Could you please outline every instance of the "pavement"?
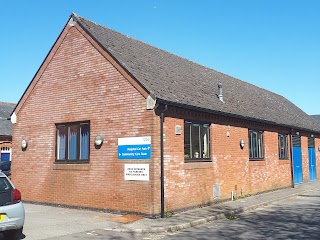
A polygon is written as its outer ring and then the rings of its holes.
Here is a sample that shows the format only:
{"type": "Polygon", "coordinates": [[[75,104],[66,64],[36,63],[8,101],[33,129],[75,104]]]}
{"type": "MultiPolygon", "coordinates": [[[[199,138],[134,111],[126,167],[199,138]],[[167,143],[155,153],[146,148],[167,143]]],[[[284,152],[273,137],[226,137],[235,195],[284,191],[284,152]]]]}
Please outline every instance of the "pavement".
{"type": "MultiPolygon", "coordinates": [[[[60,239],[64,236],[68,236],[81,233],[84,239],[90,235],[94,235],[100,231],[113,231],[114,233],[141,234],[148,233],[153,234],[169,232],[174,232],[193,227],[209,222],[220,219],[231,219],[233,215],[243,212],[252,210],[270,205],[279,201],[320,190],[320,181],[316,181],[299,185],[292,188],[288,188],[251,196],[233,201],[229,201],[200,208],[197,208],[183,212],[177,213],[168,218],[159,218],[155,219],[143,218],[134,219],[134,216],[131,216],[135,221],[128,223],[121,223],[122,217],[130,220],[130,216],[124,216],[103,212],[65,208],[25,203],[26,219],[23,234],[25,240],[32,239],[32,240],[49,239],[60,239]]],[[[0,233],[0,240],[4,239],[0,233]]]]}
{"type": "Polygon", "coordinates": [[[216,220],[221,219],[229,218],[236,214],[243,212],[248,211],[267,206],[271,204],[285,199],[290,198],[320,189],[320,181],[316,181],[297,185],[293,188],[288,188],[255,195],[233,201],[230,201],[211,205],[206,207],[198,208],[172,215],[172,217],[168,218],[149,219],[145,218],[131,223],[109,228],[104,230],[109,230],[123,232],[150,233],[173,232],[185,229],[216,220]]]}

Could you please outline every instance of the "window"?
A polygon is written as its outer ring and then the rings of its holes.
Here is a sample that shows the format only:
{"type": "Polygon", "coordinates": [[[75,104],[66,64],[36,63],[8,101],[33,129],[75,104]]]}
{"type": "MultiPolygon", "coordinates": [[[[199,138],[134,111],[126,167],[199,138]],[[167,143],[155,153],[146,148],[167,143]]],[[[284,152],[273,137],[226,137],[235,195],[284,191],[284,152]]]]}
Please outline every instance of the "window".
{"type": "Polygon", "coordinates": [[[278,137],[278,147],[279,155],[279,159],[288,159],[288,135],[284,134],[280,134],[279,132],[278,137]]]}
{"type": "Polygon", "coordinates": [[[0,160],[3,161],[11,161],[11,147],[5,146],[7,147],[1,147],[1,149],[0,156],[1,156],[0,160]]]}
{"type": "Polygon", "coordinates": [[[253,160],[254,159],[263,159],[264,157],[264,153],[263,136],[263,132],[261,131],[249,130],[249,158],[253,160]]]}
{"type": "Polygon", "coordinates": [[[57,130],[56,149],[56,162],[67,162],[69,163],[89,161],[90,134],[90,122],[78,122],[74,123],[58,124],[56,126],[57,130]]]}
{"type": "Polygon", "coordinates": [[[192,122],[185,121],[184,126],[184,154],[185,160],[196,161],[201,161],[206,160],[207,162],[210,158],[209,144],[210,126],[209,124],[192,123],[192,122]]]}

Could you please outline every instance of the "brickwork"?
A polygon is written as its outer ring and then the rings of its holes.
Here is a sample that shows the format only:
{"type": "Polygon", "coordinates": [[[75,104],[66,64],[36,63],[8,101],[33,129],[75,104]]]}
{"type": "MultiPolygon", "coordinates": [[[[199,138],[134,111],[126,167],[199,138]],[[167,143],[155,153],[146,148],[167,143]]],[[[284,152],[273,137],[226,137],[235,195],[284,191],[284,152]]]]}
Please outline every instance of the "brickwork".
{"type": "Polygon", "coordinates": [[[308,137],[302,136],[301,137],[301,145],[302,157],[302,161],[303,173],[302,171],[303,177],[303,182],[309,182],[309,169],[308,147],[308,137]]]}
{"type": "MultiPolygon", "coordinates": [[[[250,161],[251,192],[250,193],[260,192],[278,188],[290,186],[292,177],[291,176],[291,164],[290,160],[285,160],[280,160],[278,154],[278,132],[272,132],[264,131],[264,139],[265,159],[262,161],[250,161]]],[[[290,152],[289,154],[289,159],[290,159],[290,152]]],[[[290,149],[290,144],[288,146],[290,149]]]]}
{"type": "MultiPolygon", "coordinates": [[[[13,156],[14,161],[12,177],[16,185],[22,192],[25,200],[41,202],[137,212],[152,214],[153,209],[150,204],[153,200],[152,184],[154,176],[150,174],[151,181],[147,182],[124,181],[124,164],[133,162],[117,160],[117,139],[121,137],[136,136],[152,136],[154,152],[153,160],[158,158],[158,135],[154,135],[153,127],[154,111],[145,111],[145,99],[79,32],[76,28],[71,28],[49,64],[18,114],[18,122],[14,125],[13,156]],[[55,167],[55,123],[73,122],[90,119],[90,163],[86,166],[67,165],[62,167],[55,167]],[[100,149],[95,148],[93,142],[96,135],[104,136],[105,141],[100,149]],[[28,147],[26,151],[21,150],[21,139],[28,139],[28,147]]],[[[152,172],[155,168],[151,163],[152,172]]]]}
{"type": "MultiPolygon", "coordinates": [[[[251,127],[249,122],[236,123],[232,120],[226,118],[222,120],[213,115],[204,115],[193,112],[173,113],[173,117],[166,117],[165,124],[165,188],[166,210],[171,210],[206,204],[215,200],[213,185],[218,184],[220,188],[221,199],[230,199],[232,193],[236,197],[252,194],[259,192],[291,186],[292,181],[291,170],[290,151],[288,160],[280,160],[278,154],[278,132],[286,132],[287,130],[265,127],[264,136],[265,159],[260,161],[249,160],[248,151],[248,131],[251,127]],[[179,135],[175,135],[175,126],[178,125],[184,127],[184,118],[191,120],[211,123],[210,132],[210,138],[211,162],[206,162],[186,163],[184,159],[184,147],[182,143],[185,140],[183,134],[179,135]],[[245,145],[243,149],[240,148],[240,140],[245,139],[245,145]]],[[[264,126],[259,126],[260,130],[264,130],[264,126]]],[[[252,124],[252,128],[257,129],[256,125],[252,124]]],[[[288,146],[290,149],[290,142],[288,146]]]]}

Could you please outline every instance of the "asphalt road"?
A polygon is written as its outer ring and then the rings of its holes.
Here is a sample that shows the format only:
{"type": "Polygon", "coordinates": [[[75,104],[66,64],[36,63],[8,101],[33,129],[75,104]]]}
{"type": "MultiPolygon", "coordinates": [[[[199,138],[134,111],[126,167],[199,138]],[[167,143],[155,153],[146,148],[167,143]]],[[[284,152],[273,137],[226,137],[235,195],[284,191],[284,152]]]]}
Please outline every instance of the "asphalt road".
{"type": "MultiPolygon", "coordinates": [[[[83,221],[78,223],[82,231],[68,232],[63,232],[63,228],[59,234],[52,232],[51,228],[41,229],[42,223],[37,220],[33,221],[31,225],[27,226],[25,233],[20,239],[51,239],[67,240],[82,239],[87,240],[114,239],[125,240],[140,239],[144,240],[173,239],[197,239],[201,240],[210,239],[297,239],[320,239],[320,191],[314,191],[307,194],[303,195],[273,204],[265,208],[261,208],[250,212],[246,212],[236,216],[230,216],[228,219],[216,221],[180,232],[157,234],[138,234],[122,233],[104,230],[102,222],[98,214],[93,216],[95,220],[90,228],[83,221]],[[93,230],[92,226],[98,227],[93,230]]],[[[66,210],[65,215],[70,215],[75,210],[66,210]]],[[[46,218],[46,212],[40,217],[46,218]]],[[[34,206],[33,211],[37,211],[37,206],[34,206]]],[[[65,226],[71,223],[61,223],[65,226]]],[[[0,233],[0,240],[4,239],[0,233]]]]}

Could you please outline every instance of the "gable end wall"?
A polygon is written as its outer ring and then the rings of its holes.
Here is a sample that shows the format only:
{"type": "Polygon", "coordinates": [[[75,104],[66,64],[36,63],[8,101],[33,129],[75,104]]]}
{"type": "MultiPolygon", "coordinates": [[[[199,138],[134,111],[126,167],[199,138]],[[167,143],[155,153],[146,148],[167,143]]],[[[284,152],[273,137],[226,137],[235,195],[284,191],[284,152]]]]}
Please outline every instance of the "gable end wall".
{"type": "Polygon", "coordinates": [[[159,119],[155,117],[154,112],[145,110],[145,99],[112,64],[104,58],[82,34],[75,27],[67,28],[66,36],[50,61],[45,67],[44,71],[24,102],[17,115],[17,121],[13,129],[13,155],[12,178],[18,189],[20,189],[24,200],[36,202],[105,209],[116,211],[122,211],[152,214],[156,211],[152,203],[157,200],[152,190],[153,182],[155,177],[153,173],[156,166],[152,163],[159,161],[159,135],[153,133],[153,129],[158,127],[159,119]],[[56,123],[72,122],[90,120],[90,164],[79,164],[59,165],[55,164],[55,153],[56,123]],[[143,161],[122,161],[117,159],[117,138],[131,136],[151,136],[153,149],[152,159],[143,161]],[[124,181],[124,163],[150,163],[150,181],[124,181]],[[104,142],[100,150],[94,147],[94,139],[96,135],[104,136],[104,142]],[[21,150],[21,139],[28,139],[28,146],[26,151],[21,150]]]}

